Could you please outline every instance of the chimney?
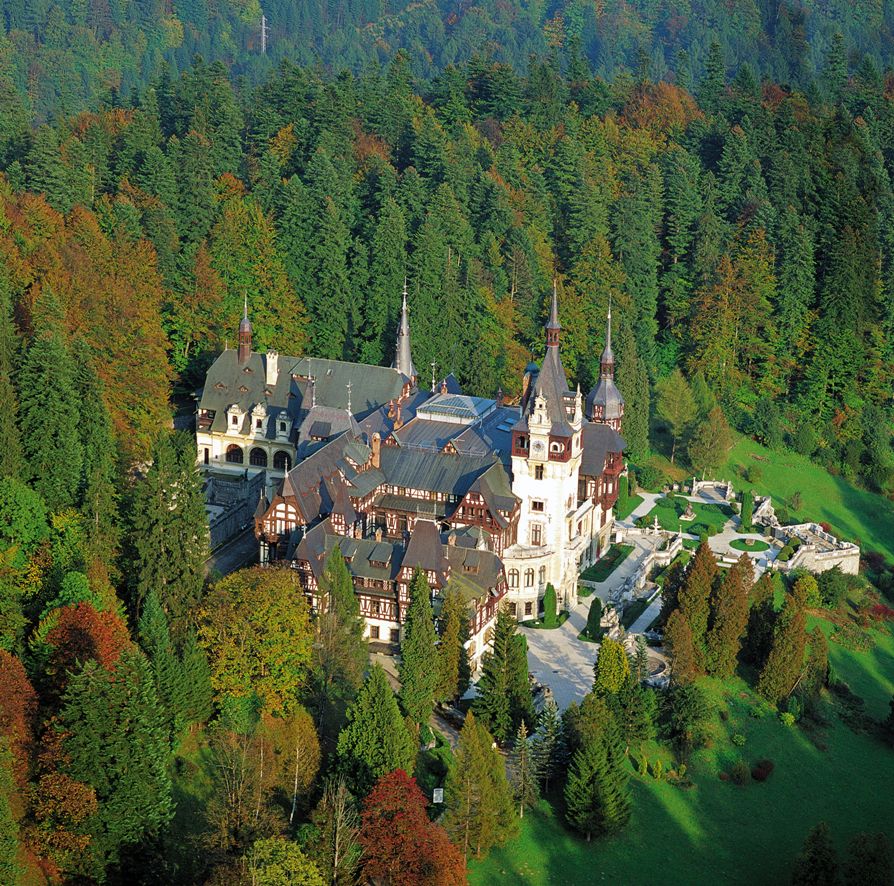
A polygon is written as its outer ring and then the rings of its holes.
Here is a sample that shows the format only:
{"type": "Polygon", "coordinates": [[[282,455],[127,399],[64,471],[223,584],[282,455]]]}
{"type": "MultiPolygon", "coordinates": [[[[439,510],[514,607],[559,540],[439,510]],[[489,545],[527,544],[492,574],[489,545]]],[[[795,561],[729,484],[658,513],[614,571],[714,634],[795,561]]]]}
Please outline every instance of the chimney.
{"type": "Polygon", "coordinates": [[[371,444],[371,459],[372,467],[377,469],[380,468],[381,460],[381,435],[377,432],[372,435],[371,444]]]}
{"type": "Polygon", "coordinates": [[[401,416],[401,405],[399,401],[396,405],[396,414],[394,420],[394,430],[398,430],[402,427],[403,423],[401,416]]]}
{"type": "Polygon", "coordinates": [[[456,534],[452,531],[448,536],[448,546],[456,546],[456,534]]]}
{"type": "Polygon", "coordinates": [[[277,383],[278,377],[278,353],[274,350],[268,350],[266,356],[266,384],[270,389],[274,388],[277,383]]]}
{"type": "Polygon", "coordinates": [[[496,402],[497,406],[502,407],[504,404],[504,394],[501,387],[499,387],[496,396],[496,402]]]}
{"type": "Polygon", "coordinates": [[[381,527],[376,528],[374,536],[376,542],[381,542],[383,535],[381,527]]]}

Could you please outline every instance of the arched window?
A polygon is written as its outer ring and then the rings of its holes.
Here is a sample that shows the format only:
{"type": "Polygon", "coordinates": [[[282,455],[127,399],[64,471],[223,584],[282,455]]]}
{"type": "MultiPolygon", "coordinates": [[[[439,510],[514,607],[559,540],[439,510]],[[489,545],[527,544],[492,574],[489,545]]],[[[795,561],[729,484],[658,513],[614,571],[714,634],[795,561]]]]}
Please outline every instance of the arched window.
{"type": "Polygon", "coordinates": [[[525,571],[525,587],[534,587],[534,569],[529,569],[525,571]]]}
{"type": "Polygon", "coordinates": [[[273,461],[273,467],[278,470],[288,471],[291,466],[291,459],[288,453],[284,451],[279,451],[275,453],[273,461]]]}
{"type": "Polygon", "coordinates": [[[546,578],[546,567],[542,565],[539,569],[539,577],[538,575],[539,584],[541,585],[545,584],[546,578]]]}
{"type": "Polygon", "coordinates": [[[509,588],[519,588],[519,571],[516,569],[511,569],[509,572],[509,588]]]}
{"type": "Polygon", "coordinates": [[[250,464],[254,466],[267,467],[268,463],[268,457],[266,452],[262,448],[256,447],[251,449],[250,454],[250,464]]]}
{"type": "Polygon", "coordinates": [[[235,444],[230,444],[227,448],[225,455],[226,463],[243,464],[244,460],[244,456],[242,448],[235,444]]]}

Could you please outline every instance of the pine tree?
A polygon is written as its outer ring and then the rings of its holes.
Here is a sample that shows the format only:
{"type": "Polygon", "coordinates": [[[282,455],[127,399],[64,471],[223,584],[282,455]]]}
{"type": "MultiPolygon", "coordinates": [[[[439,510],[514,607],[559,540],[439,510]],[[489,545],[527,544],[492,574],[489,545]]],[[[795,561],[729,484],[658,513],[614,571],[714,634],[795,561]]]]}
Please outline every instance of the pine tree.
{"type": "Polygon", "coordinates": [[[24,479],[26,467],[23,455],[21,439],[17,425],[19,405],[13,382],[13,369],[16,364],[18,356],[19,344],[12,318],[10,290],[5,273],[0,272],[0,478],[9,477],[24,479]]]}
{"type": "Polygon", "coordinates": [[[399,675],[401,684],[400,697],[401,705],[409,720],[417,726],[427,726],[434,707],[438,681],[438,672],[434,664],[437,659],[436,638],[431,602],[431,589],[423,571],[417,568],[410,583],[410,600],[401,648],[399,675]]]}
{"type": "Polygon", "coordinates": [[[704,476],[709,472],[718,470],[723,464],[732,445],[731,431],[722,411],[718,406],[711,410],[706,419],[695,427],[687,448],[688,456],[693,467],[704,476]]]}
{"type": "Polygon", "coordinates": [[[139,642],[149,661],[159,702],[165,714],[169,736],[172,740],[176,739],[185,722],[184,714],[186,686],[182,668],[171,641],[167,619],[156,594],[153,589],[146,595],[138,625],[139,642]]]}
{"type": "Polygon", "coordinates": [[[518,806],[520,819],[524,814],[525,808],[532,806],[536,803],[539,797],[539,775],[536,759],[524,720],[519,725],[509,763],[512,785],[516,802],[518,806]]]}
{"type": "Polygon", "coordinates": [[[130,651],[123,654],[114,670],[108,671],[90,661],[71,679],[65,695],[59,726],[65,736],[64,745],[69,761],[65,768],[70,777],[92,786],[99,802],[99,811],[89,824],[91,838],[89,849],[80,862],[82,873],[101,879],[107,866],[116,862],[125,847],[139,842],[146,835],[158,832],[173,816],[172,787],[168,766],[169,742],[149,665],[142,653],[130,651]]]}
{"type": "Polygon", "coordinates": [[[471,710],[461,730],[455,757],[455,764],[449,769],[445,789],[446,811],[442,822],[453,843],[468,857],[473,851],[478,858],[493,846],[501,843],[514,834],[515,826],[512,794],[506,776],[503,758],[493,745],[493,738],[471,710]]]}
{"type": "Polygon", "coordinates": [[[715,557],[707,542],[703,541],[697,549],[678,594],[679,610],[690,626],[700,666],[703,664],[704,649],[709,621],[711,595],[718,576],[718,569],[715,557]]]}
{"type": "Polygon", "coordinates": [[[676,684],[685,685],[691,682],[699,675],[699,669],[692,629],[686,617],[678,608],[669,616],[664,629],[664,642],[670,653],[671,665],[671,679],[676,684]]]}
{"type": "Polygon", "coordinates": [[[676,560],[669,565],[665,574],[661,589],[662,599],[661,611],[658,620],[660,624],[665,625],[672,612],[679,607],[679,593],[686,576],[686,567],[680,560],[676,560]]]}
{"type": "Polygon", "coordinates": [[[633,665],[633,675],[637,683],[642,683],[649,677],[648,649],[645,637],[641,634],[636,637],[636,647],[633,665]]]}
{"type": "Polygon", "coordinates": [[[630,663],[623,643],[606,636],[602,641],[597,659],[594,665],[594,675],[593,692],[599,695],[617,694],[626,682],[630,673],[630,663]]]}
{"type": "Polygon", "coordinates": [[[594,594],[588,612],[586,627],[587,636],[592,640],[597,641],[601,638],[601,622],[603,609],[601,600],[598,596],[594,594]]]}
{"type": "Polygon", "coordinates": [[[81,510],[85,517],[88,530],[88,546],[92,555],[105,562],[112,562],[116,554],[119,537],[116,479],[116,449],[110,416],[103,400],[103,385],[93,370],[88,349],[80,343],[75,349],[76,359],[76,385],[81,408],[79,425],[83,455],[82,477],[80,491],[81,510]]]}
{"type": "Polygon", "coordinates": [[[760,669],[764,666],[772,644],[773,632],[777,616],[775,608],[773,580],[769,572],[765,572],[753,586],[751,594],[751,605],[743,648],[745,658],[760,669]]]}
{"type": "Polygon", "coordinates": [[[473,708],[484,725],[489,728],[498,741],[507,742],[523,719],[530,724],[533,720],[533,708],[528,677],[526,643],[523,636],[519,635],[516,619],[503,607],[498,613],[493,638],[493,651],[486,652],[482,657],[481,672],[473,708]]]}
{"type": "Polygon", "coordinates": [[[809,634],[810,647],[803,678],[799,687],[807,698],[818,695],[828,683],[829,677],[829,660],[828,641],[821,627],[817,624],[809,634]]]}
{"type": "Polygon", "coordinates": [[[131,507],[132,519],[130,542],[134,566],[127,571],[133,576],[134,602],[139,606],[150,590],[154,590],[167,615],[174,639],[186,636],[191,611],[200,599],[204,580],[204,562],[207,555],[208,533],[200,477],[196,469],[193,437],[185,432],[162,433],[153,446],[152,462],[145,476],[136,486],[131,507]]]}
{"type": "Polygon", "coordinates": [[[19,419],[24,451],[33,487],[43,498],[51,511],[56,512],[75,505],[78,499],[83,461],[83,448],[79,432],[79,403],[75,381],[75,366],[58,331],[52,330],[36,336],[28,347],[17,383],[21,393],[19,419]]]}
{"type": "Polygon", "coordinates": [[[614,833],[624,827],[630,817],[631,805],[619,728],[609,712],[600,734],[585,739],[572,758],[564,793],[567,820],[577,830],[585,834],[589,843],[594,834],[598,836],[614,833]]]}
{"type": "Polygon", "coordinates": [[[199,644],[195,630],[189,630],[182,646],[181,661],[182,684],[180,697],[183,715],[187,723],[203,723],[211,717],[212,706],[211,671],[205,651],[199,644]]]}
{"type": "Polygon", "coordinates": [[[343,721],[345,707],[354,697],[363,680],[363,675],[368,663],[368,646],[364,636],[364,624],[357,595],[340,547],[336,545],[327,559],[318,585],[323,602],[315,622],[316,635],[313,652],[311,705],[314,711],[317,726],[326,744],[333,742],[343,721]]]}
{"type": "Polygon", "coordinates": [[[741,529],[746,532],[753,530],[752,523],[754,499],[753,492],[749,489],[744,492],[741,510],[741,529]]]}
{"type": "Polygon", "coordinates": [[[558,706],[553,698],[548,699],[540,716],[537,732],[533,740],[531,754],[534,766],[543,784],[543,790],[548,794],[551,779],[556,775],[559,769],[560,744],[562,740],[561,731],[561,721],[558,714],[558,706]]]}
{"type": "Polygon", "coordinates": [[[416,744],[403,719],[385,673],[380,665],[373,665],[354,701],[346,711],[346,724],[339,735],[337,749],[339,769],[360,796],[365,796],[379,777],[395,769],[413,771],[416,752],[416,744]]]}
{"type": "Polygon", "coordinates": [[[439,619],[440,642],[438,648],[438,675],[439,679],[436,697],[439,701],[455,701],[462,697],[468,689],[471,679],[468,652],[465,645],[469,637],[469,621],[468,612],[460,592],[448,584],[445,591],[439,619]]]}
{"type": "Polygon", "coordinates": [[[889,886],[892,879],[892,857],[890,843],[884,833],[860,833],[853,838],[849,846],[847,859],[843,872],[845,886],[889,886]]]}
{"type": "Polygon", "coordinates": [[[5,737],[0,736],[0,883],[17,884],[22,873],[18,858],[19,848],[19,827],[13,812],[11,800],[15,787],[15,780],[13,774],[13,759],[5,737]]]}
{"type": "Polygon", "coordinates": [[[735,671],[738,656],[749,615],[749,595],[753,579],[753,566],[747,553],[743,553],[737,561],[722,577],[715,587],[711,600],[711,626],[706,637],[706,666],[709,674],[724,679],[731,677],[735,671]]]}
{"type": "Polygon", "coordinates": [[[695,401],[687,381],[679,369],[674,369],[671,374],[658,382],[655,387],[655,405],[656,413],[667,425],[672,437],[672,444],[670,460],[673,465],[678,440],[684,437],[696,414],[695,401]]]}
{"type": "Polygon", "coordinates": [[[772,644],[766,663],[760,673],[757,685],[757,691],[768,700],[778,704],[793,691],[802,673],[806,643],[806,618],[803,598],[793,593],[787,597],[775,626],[772,644]]]}
{"type": "Polygon", "coordinates": [[[805,840],[802,850],[796,862],[791,881],[793,886],[835,886],[838,882],[838,864],[834,845],[826,822],[821,822],[810,832],[805,840]]]}

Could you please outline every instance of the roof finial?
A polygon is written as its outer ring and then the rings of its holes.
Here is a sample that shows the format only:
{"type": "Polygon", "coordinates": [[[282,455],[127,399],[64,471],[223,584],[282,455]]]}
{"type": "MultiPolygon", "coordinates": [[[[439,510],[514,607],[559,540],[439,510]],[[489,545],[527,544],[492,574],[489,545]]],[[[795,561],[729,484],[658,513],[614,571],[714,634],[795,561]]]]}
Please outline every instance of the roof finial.
{"type": "Polygon", "coordinates": [[[609,351],[611,351],[611,331],[612,309],[612,297],[610,291],[609,296],[607,319],[607,329],[606,346],[609,351]]]}
{"type": "Polygon", "coordinates": [[[243,319],[247,319],[248,318],[247,307],[247,293],[244,293],[244,306],[243,319]]]}
{"type": "Polygon", "coordinates": [[[346,384],[347,392],[347,410],[350,416],[351,413],[352,415],[351,396],[352,384],[350,381],[346,384]]]}
{"type": "Polygon", "coordinates": [[[558,346],[561,327],[558,316],[557,295],[557,282],[554,276],[549,320],[546,326],[547,347],[558,346]]]}
{"type": "Polygon", "coordinates": [[[417,375],[412,359],[410,343],[410,331],[408,315],[407,282],[405,276],[402,299],[401,317],[399,323],[393,367],[409,379],[414,380],[417,375]]]}

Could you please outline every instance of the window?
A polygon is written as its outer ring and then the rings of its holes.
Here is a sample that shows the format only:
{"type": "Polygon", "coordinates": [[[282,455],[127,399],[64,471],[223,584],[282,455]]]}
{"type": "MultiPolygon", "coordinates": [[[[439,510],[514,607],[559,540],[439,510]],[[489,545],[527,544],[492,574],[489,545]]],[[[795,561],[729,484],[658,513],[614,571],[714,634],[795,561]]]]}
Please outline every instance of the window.
{"type": "Polygon", "coordinates": [[[244,461],[244,455],[242,450],[237,444],[232,444],[227,447],[225,455],[226,462],[231,463],[242,464],[244,461]]]}
{"type": "Polygon", "coordinates": [[[508,610],[509,614],[511,614],[513,618],[517,618],[517,603],[510,603],[508,606],[508,610]]]}
{"type": "Polygon", "coordinates": [[[544,512],[544,502],[541,500],[535,500],[531,502],[532,511],[537,512],[544,512]]]}
{"type": "Polygon", "coordinates": [[[371,639],[376,640],[380,639],[380,627],[376,625],[372,625],[374,626],[370,626],[370,635],[371,639]]]}
{"type": "Polygon", "coordinates": [[[519,588],[519,571],[516,569],[511,569],[508,576],[510,588],[519,588]]]}
{"type": "Polygon", "coordinates": [[[544,585],[546,581],[546,567],[542,565],[539,569],[538,579],[540,585],[544,585]]]}
{"type": "Polygon", "coordinates": [[[528,569],[525,573],[525,587],[533,587],[534,583],[534,569],[528,569]]]}
{"type": "Polygon", "coordinates": [[[542,480],[544,477],[544,465],[535,465],[535,480],[542,480]]]}
{"type": "Polygon", "coordinates": [[[532,602],[528,601],[524,605],[525,616],[529,616],[533,614],[533,606],[532,602]]]}
{"type": "Polygon", "coordinates": [[[279,451],[275,453],[273,463],[274,468],[278,470],[289,470],[291,465],[291,459],[288,453],[283,451],[279,451]]]}
{"type": "Polygon", "coordinates": [[[239,418],[237,414],[233,414],[231,418],[231,424],[234,426],[238,426],[239,422],[239,418]]]}
{"type": "Polygon", "coordinates": [[[530,530],[531,545],[536,546],[542,545],[542,525],[538,523],[531,525],[530,530]]]}
{"type": "Polygon", "coordinates": [[[279,431],[282,432],[286,432],[287,427],[285,422],[280,422],[279,425],[279,431]]]}
{"type": "Polygon", "coordinates": [[[372,605],[373,614],[378,616],[380,614],[381,606],[380,601],[374,601],[372,605]]]}
{"type": "Polygon", "coordinates": [[[250,465],[261,467],[266,467],[268,463],[268,457],[266,452],[262,448],[255,447],[250,452],[250,465]]]}
{"type": "Polygon", "coordinates": [[[400,630],[397,628],[392,628],[390,631],[390,639],[391,643],[399,643],[400,639],[400,630]]]}
{"type": "Polygon", "coordinates": [[[260,418],[256,418],[255,421],[255,428],[257,429],[261,429],[262,427],[262,419],[260,418]]]}
{"type": "Polygon", "coordinates": [[[207,465],[209,464],[210,456],[209,450],[206,446],[204,449],[204,457],[203,455],[204,464],[207,465]]]}

